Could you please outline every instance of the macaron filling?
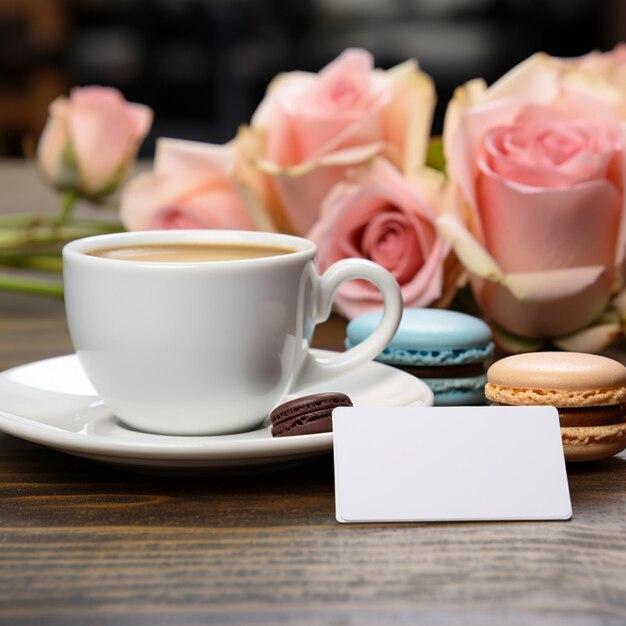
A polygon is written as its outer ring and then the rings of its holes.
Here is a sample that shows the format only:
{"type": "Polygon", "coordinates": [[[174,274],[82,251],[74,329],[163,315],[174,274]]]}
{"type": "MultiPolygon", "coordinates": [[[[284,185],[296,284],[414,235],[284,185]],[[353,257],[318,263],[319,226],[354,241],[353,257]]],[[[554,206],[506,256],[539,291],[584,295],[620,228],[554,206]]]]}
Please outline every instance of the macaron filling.
{"type": "MultiPolygon", "coordinates": [[[[624,404],[595,407],[588,407],[572,408],[556,407],[558,412],[560,425],[563,428],[592,427],[616,424],[626,421],[626,408],[624,404]]],[[[497,406],[512,406],[497,402],[493,402],[492,405],[497,406]]]]}
{"type": "Polygon", "coordinates": [[[561,427],[590,427],[617,424],[623,422],[626,416],[624,404],[595,407],[567,408],[557,407],[561,427]]]}
{"type": "Polygon", "coordinates": [[[476,364],[456,365],[442,367],[414,366],[408,366],[400,369],[420,378],[434,378],[469,377],[483,376],[486,372],[481,362],[476,364]]]}

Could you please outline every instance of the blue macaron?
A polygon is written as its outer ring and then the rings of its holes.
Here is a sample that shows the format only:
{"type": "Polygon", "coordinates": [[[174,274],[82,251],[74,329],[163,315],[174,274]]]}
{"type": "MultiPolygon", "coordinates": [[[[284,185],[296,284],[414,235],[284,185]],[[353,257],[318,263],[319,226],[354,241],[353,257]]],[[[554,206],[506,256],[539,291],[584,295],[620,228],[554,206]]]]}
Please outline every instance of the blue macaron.
{"type": "MultiPolygon", "coordinates": [[[[484,387],[486,383],[485,362],[493,354],[494,346],[489,327],[478,318],[454,311],[435,309],[406,308],[403,313],[399,328],[385,350],[377,357],[378,361],[401,368],[423,379],[433,390],[435,397],[435,405],[443,406],[454,405],[476,405],[485,403],[484,387]]],[[[346,347],[351,347],[363,341],[375,330],[383,314],[380,310],[364,314],[352,320],[347,327],[346,347]]]]}

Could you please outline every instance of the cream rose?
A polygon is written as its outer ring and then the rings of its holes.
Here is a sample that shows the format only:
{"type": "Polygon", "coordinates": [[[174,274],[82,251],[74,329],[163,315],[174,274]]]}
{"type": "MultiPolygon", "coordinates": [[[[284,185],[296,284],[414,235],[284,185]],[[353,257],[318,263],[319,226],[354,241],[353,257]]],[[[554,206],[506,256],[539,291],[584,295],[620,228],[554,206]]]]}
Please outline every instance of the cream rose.
{"type": "MultiPolygon", "coordinates": [[[[593,97],[586,75],[578,74],[568,63],[539,54],[512,70],[490,88],[476,80],[457,90],[446,114],[444,140],[448,171],[455,195],[456,215],[450,214],[440,218],[439,227],[470,274],[476,300],[489,318],[508,331],[529,338],[560,337],[565,345],[571,340],[565,336],[585,328],[602,313],[621,278],[619,270],[625,250],[623,155],[623,132],[613,101],[602,100],[602,92],[593,97]]],[[[596,341],[595,348],[601,347],[602,341],[596,341]]]]}
{"type": "Polygon", "coordinates": [[[294,72],[281,75],[273,80],[250,125],[239,132],[238,144],[251,165],[250,179],[256,174],[262,180],[249,183],[257,190],[262,189],[264,203],[270,210],[278,228],[305,234],[317,220],[323,199],[336,183],[345,179],[347,169],[364,165],[375,156],[383,154],[404,172],[409,173],[419,168],[424,162],[434,104],[434,91],[431,79],[420,71],[415,61],[409,61],[388,71],[374,69],[372,55],[363,50],[348,49],[317,74],[294,72]]]}

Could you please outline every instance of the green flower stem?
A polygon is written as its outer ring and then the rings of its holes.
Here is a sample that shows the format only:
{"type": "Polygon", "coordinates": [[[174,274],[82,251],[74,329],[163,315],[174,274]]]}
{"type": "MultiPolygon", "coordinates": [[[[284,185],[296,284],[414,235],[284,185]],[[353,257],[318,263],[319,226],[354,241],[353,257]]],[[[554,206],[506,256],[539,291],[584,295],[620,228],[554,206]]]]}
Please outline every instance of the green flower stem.
{"type": "Polygon", "coordinates": [[[18,256],[32,255],[43,256],[51,256],[49,255],[58,256],[62,253],[62,249],[66,242],[62,241],[50,241],[52,242],[36,243],[27,243],[12,247],[11,246],[5,247],[0,246],[0,264],[2,263],[2,259],[18,256]]]}
{"type": "Polygon", "coordinates": [[[0,250],[7,249],[17,249],[30,244],[47,244],[67,242],[75,239],[92,235],[124,231],[123,226],[116,224],[105,224],[101,223],[85,224],[76,224],[71,223],[66,225],[57,227],[43,224],[24,230],[4,229],[0,230],[0,250]]]}
{"type": "MultiPolygon", "coordinates": [[[[12,228],[21,228],[45,226],[52,227],[56,226],[56,216],[44,216],[37,214],[23,214],[18,214],[0,215],[0,230],[12,228]]],[[[103,229],[103,232],[107,232],[112,228],[122,230],[122,226],[118,223],[104,222],[100,220],[95,220],[87,218],[73,218],[70,222],[73,226],[98,229],[99,228],[103,229]]]]}
{"type": "Polygon", "coordinates": [[[63,296],[63,283],[58,280],[52,281],[30,275],[29,271],[60,273],[62,269],[61,249],[69,241],[88,236],[125,231],[122,225],[85,219],[72,219],[71,213],[76,197],[66,193],[60,213],[55,217],[26,214],[0,216],[0,266],[9,267],[19,271],[14,274],[0,274],[0,290],[59,297],[63,296]]]}
{"type": "Polygon", "coordinates": [[[0,274],[0,289],[9,291],[51,296],[58,297],[63,297],[63,283],[60,281],[50,281],[28,277],[28,278],[0,274]]]}
{"type": "Polygon", "coordinates": [[[13,214],[9,215],[0,215],[0,229],[9,228],[22,228],[27,227],[44,219],[39,216],[31,214],[13,214]]]}
{"type": "Polygon", "coordinates": [[[55,223],[60,226],[67,224],[71,216],[74,205],[77,199],[77,195],[73,191],[68,191],[63,194],[62,198],[62,202],[60,210],[55,219],[55,223]]]}
{"type": "Polygon", "coordinates": [[[0,255],[0,265],[11,267],[45,272],[62,273],[62,259],[59,254],[55,255],[35,254],[23,253],[25,254],[5,255],[0,255]]]}

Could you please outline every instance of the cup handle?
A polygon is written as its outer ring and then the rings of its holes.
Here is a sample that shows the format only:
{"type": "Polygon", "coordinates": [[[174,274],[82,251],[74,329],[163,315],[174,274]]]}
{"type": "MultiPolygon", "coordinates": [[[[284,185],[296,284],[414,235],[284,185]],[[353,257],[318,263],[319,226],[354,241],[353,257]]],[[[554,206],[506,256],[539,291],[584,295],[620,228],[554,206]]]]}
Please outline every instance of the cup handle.
{"type": "Polygon", "coordinates": [[[297,394],[297,388],[306,387],[323,382],[339,373],[347,371],[373,359],[381,353],[393,337],[399,325],[402,313],[403,303],[400,288],[394,277],[380,265],[364,259],[344,259],[333,264],[318,280],[315,298],[314,317],[314,324],[322,323],[329,318],[335,293],[343,282],[354,279],[364,279],[374,284],[382,292],[384,303],[384,311],[381,321],[373,333],[364,341],[342,353],[328,357],[317,357],[309,353],[300,371],[295,385],[296,389],[291,390],[289,395],[297,394]]]}

